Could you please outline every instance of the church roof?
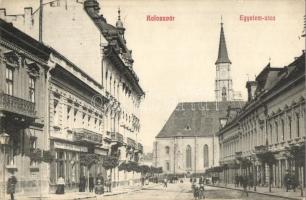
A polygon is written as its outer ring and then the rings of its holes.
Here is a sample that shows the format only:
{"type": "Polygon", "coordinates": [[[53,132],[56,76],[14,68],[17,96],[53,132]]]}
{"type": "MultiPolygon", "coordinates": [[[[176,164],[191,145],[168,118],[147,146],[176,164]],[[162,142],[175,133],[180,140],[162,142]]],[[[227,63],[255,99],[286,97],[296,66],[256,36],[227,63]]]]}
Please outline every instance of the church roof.
{"type": "Polygon", "coordinates": [[[228,107],[242,108],[245,102],[239,101],[226,101],[222,102],[183,102],[178,104],[175,109],[170,116],[166,123],[162,129],[156,137],[157,138],[169,138],[177,136],[184,137],[191,137],[195,136],[204,137],[208,137],[213,135],[218,131],[220,127],[219,118],[222,118],[226,116],[228,107]]]}
{"type": "Polygon", "coordinates": [[[218,56],[217,60],[215,64],[224,63],[231,63],[231,61],[229,60],[226,44],[224,33],[223,27],[223,23],[221,23],[221,28],[219,44],[218,56]]]}

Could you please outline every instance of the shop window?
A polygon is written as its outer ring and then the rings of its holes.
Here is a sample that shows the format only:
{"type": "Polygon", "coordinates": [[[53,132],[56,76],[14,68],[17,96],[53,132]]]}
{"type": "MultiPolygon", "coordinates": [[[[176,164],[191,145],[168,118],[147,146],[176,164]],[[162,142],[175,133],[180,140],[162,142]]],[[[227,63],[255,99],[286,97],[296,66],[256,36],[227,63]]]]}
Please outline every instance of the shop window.
{"type": "Polygon", "coordinates": [[[64,172],[65,167],[64,166],[65,156],[63,151],[58,151],[56,155],[57,155],[57,164],[56,162],[57,168],[56,166],[57,172],[57,178],[62,177],[64,178],[65,176],[64,177],[65,170],[64,172]]]}
{"type": "MultiPolygon", "coordinates": [[[[35,137],[30,137],[30,150],[33,151],[37,148],[37,138],[35,137]]],[[[30,162],[30,166],[34,167],[38,165],[36,161],[31,160],[30,162]]]]}

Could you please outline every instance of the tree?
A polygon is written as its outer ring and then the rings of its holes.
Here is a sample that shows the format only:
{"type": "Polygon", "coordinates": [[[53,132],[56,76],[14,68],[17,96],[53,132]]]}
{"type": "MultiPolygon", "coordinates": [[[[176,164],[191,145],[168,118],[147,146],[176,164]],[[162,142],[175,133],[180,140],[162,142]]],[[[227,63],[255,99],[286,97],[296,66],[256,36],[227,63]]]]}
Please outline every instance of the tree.
{"type": "MultiPolygon", "coordinates": [[[[305,145],[304,143],[301,145],[291,145],[291,146],[286,148],[289,154],[287,155],[289,159],[293,160],[295,164],[295,175],[294,180],[298,180],[299,174],[299,168],[305,165],[305,145]]],[[[301,183],[298,183],[297,181],[296,185],[300,184],[301,192],[301,196],[303,196],[303,190],[304,186],[303,184],[303,180],[301,180],[301,183]]]]}

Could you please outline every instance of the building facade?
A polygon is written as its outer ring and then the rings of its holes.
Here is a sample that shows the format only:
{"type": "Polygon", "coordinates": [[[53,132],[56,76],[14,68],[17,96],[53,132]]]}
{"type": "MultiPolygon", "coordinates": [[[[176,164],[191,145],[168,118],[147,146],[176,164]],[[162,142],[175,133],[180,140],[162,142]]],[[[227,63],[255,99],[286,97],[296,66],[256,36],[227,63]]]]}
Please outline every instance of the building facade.
{"type": "Polygon", "coordinates": [[[35,40],[4,21],[0,19],[0,28],[1,32],[0,43],[0,101],[0,131],[9,135],[9,144],[1,149],[1,165],[3,164],[4,168],[1,167],[1,190],[5,188],[2,179],[6,181],[11,174],[15,174],[18,180],[16,192],[29,192],[38,191],[41,185],[46,185],[48,182],[41,181],[46,171],[45,164],[39,165],[32,156],[37,148],[46,150],[45,145],[48,141],[46,127],[46,117],[47,87],[48,89],[47,75],[49,68],[48,62],[50,49],[35,40]]]}
{"type": "Polygon", "coordinates": [[[284,176],[287,171],[296,176],[300,184],[305,184],[304,170],[305,168],[305,151],[303,151],[305,142],[305,55],[303,50],[303,54],[297,58],[287,66],[280,68],[272,68],[269,63],[260,73],[254,81],[248,81],[246,86],[248,90],[248,102],[243,108],[234,114],[226,124],[218,133],[220,145],[220,163],[225,167],[221,179],[226,182],[233,183],[235,174],[242,174],[251,176],[257,185],[268,185],[270,180],[273,187],[284,187],[284,176]],[[262,155],[269,155],[269,160],[265,160],[262,155]]]}
{"type": "Polygon", "coordinates": [[[53,67],[50,71],[49,90],[49,101],[48,105],[50,142],[49,147],[55,156],[55,160],[50,165],[50,180],[51,192],[55,189],[56,183],[59,177],[63,177],[67,186],[66,190],[78,188],[79,183],[79,179],[82,175],[88,178],[89,174],[96,178],[99,173],[106,175],[105,171],[102,167],[101,163],[96,163],[90,166],[82,162],[85,156],[94,155],[98,156],[102,160],[108,153],[108,146],[103,143],[104,115],[104,106],[108,101],[102,89],[102,86],[96,82],[79,68],[72,63],[56,51],[52,49],[52,53],[50,59],[53,63],[53,67]]]}
{"type": "Polygon", "coordinates": [[[216,62],[216,72],[215,89],[216,101],[206,102],[180,102],[170,116],[163,128],[156,137],[153,148],[153,163],[155,167],[162,167],[164,172],[168,174],[203,174],[209,168],[219,165],[219,157],[218,138],[214,134],[219,130],[220,124],[219,119],[224,117],[226,115],[228,107],[242,107],[244,103],[243,101],[234,101],[231,76],[230,75],[230,70],[231,62],[228,56],[223,27],[223,23],[221,23],[220,38],[219,45],[218,58],[216,62]]]}
{"type": "Polygon", "coordinates": [[[139,173],[118,171],[118,167],[107,172],[99,165],[83,166],[81,156],[92,154],[98,155],[102,158],[106,156],[115,156],[119,158],[119,163],[129,161],[139,162],[143,151],[140,134],[140,104],[144,96],[144,92],[139,84],[139,80],[133,68],[132,51],[127,48],[124,26],[120,18],[120,9],[118,13],[118,19],[115,26],[109,24],[100,12],[99,3],[95,0],[75,0],[69,1],[59,0],[42,5],[36,9],[24,8],[25,14],[7,15],[5,9],[0,9],[0,18],[12,24],[30,36],[52,47],[48,59],[48,64],[51,68],[46,76],[48,92],[43,97],[48,97],[43,104],[45,108],[44,124],[44,128],[46,137],[42,148],[51,151],[55,156],[55,160],[44,168],[50,172],[45,174],[43,181],[50,184],[52,191],[58,178],[62,176],[70,189],[76,187],[81,175],[88,177],[90,172],[94,177],[99,173],[112,178],[113,186],[120,184],[126,184],[132,180],[137,181],[140,177],[139,173]]]}

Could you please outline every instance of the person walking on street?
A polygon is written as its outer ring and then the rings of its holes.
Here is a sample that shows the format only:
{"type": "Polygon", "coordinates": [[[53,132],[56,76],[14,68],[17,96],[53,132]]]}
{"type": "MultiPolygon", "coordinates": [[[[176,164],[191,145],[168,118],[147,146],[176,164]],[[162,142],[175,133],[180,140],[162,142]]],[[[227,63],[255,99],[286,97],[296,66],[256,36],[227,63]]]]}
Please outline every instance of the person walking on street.
{"type": "Polygon", "coordinates": [[[247,176],[243,176],[242,179],[242,183],[244,191],[244,192],[248,198],[248,193],[247,189],[248,183],[247,176]]]}
{"type": "Polygon", "coordinates": [[[238,187],[239,185],[239,178],[237,174],[235,176],[235,187],[238,187]]]}
{"type": "Polygon", "coordinates": [[[17,182],[17,178],[13,175],[15,174],[13,172],[11,176],[8,180],[7,183],[7,193],[10,194],[11,198],[11,200],[14,200],[14,195],[17,182]]]}
{"type": "Polygon", "coordinates": [[[94,185],[94,179],[91,173],[89,176],[89,192],[93,192],[94,187],[95,183],[94,185]]]}
{"type": "Polygon", "coordinates": [[[286,188],[286,192],[288,192],[290,185],[291,179],[290,181],[291,177],[288,170],[287,170],[285,175],[284,178],[284,183],[286,188]]]}
{"type": "Polygon", "coordinates": [[[168,181],[166,177],[165,176],[163,183],[164,183],[164,187],[167,188],[167,181],[168,181]]]}
{"type": "Polygon", "coordinates": [[[65,181],[63,177],[61,175],[58,179],[57,183],[57,187],[56,194],[64,194],[65,192],[65,181]]]}
{"type": "Polygon", "coordinates": [[[79,188],[79,192],[85,192],[86,183],[86,179],[84,175],[80,177],[79,188]]]}

